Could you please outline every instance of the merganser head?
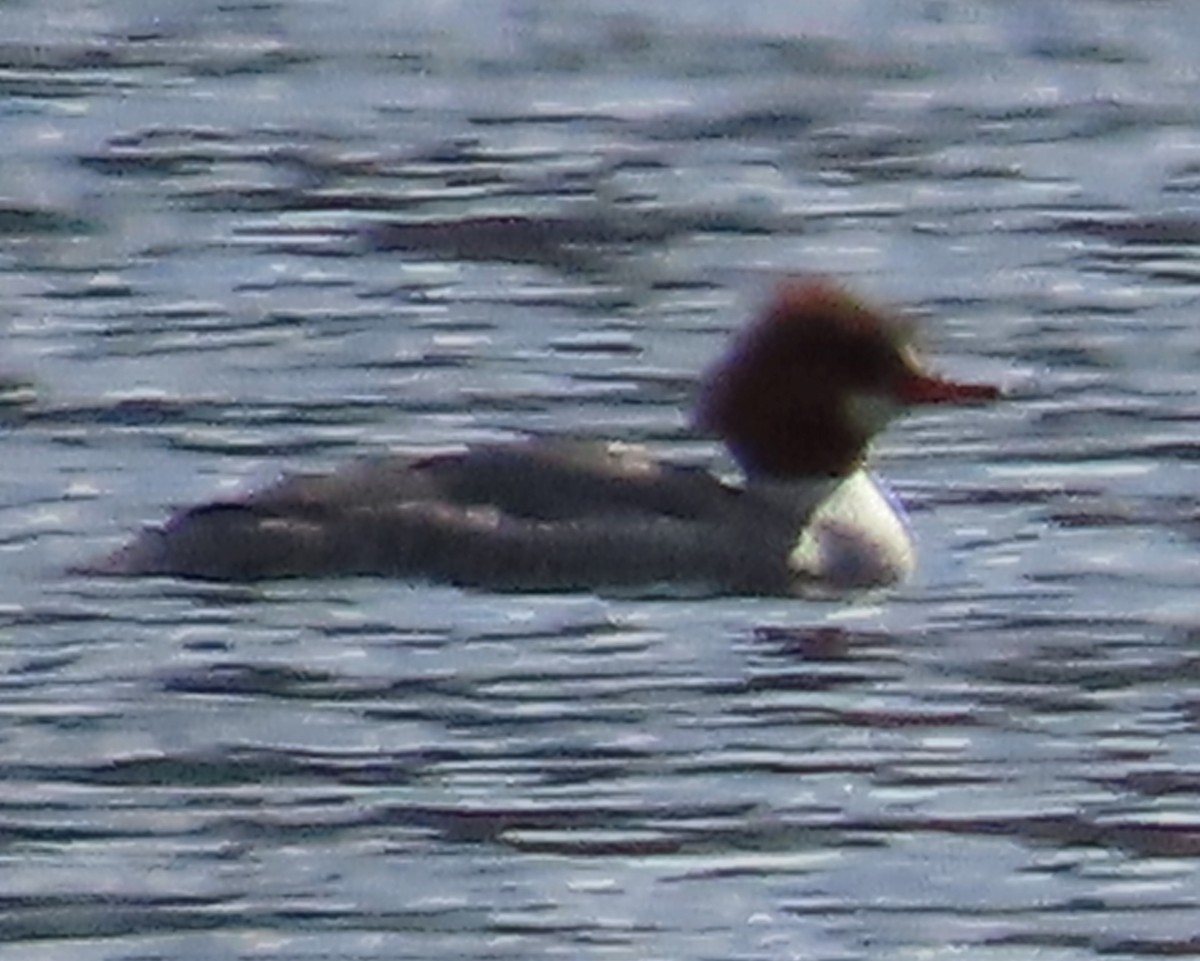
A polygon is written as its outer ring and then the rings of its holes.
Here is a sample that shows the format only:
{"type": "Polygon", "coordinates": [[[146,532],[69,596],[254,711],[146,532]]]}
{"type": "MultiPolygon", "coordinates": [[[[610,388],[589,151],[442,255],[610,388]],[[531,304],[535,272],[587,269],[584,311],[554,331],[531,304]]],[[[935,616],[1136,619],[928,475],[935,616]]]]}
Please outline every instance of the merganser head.
{"type": "Polygon", "coordinates": [[[790,478],[848,475],[862,463],[871,438],[907,407],[920,404],[993,400],[1001,393],[992,385],[959,383],[924,370],[914,347],[915,326],[911,319],[890,315],[870,307],[830,281],[815,279],[783,282],[763,315],[744,329],[703,380],[696,415],[697,427],[721,437],[747,476],[790,478]]]}

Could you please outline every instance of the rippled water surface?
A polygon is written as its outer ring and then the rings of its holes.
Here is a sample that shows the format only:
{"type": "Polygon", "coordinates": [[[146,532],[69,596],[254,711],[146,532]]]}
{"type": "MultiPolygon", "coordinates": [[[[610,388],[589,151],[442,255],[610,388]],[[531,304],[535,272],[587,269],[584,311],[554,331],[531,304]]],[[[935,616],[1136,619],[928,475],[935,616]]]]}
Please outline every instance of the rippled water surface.
{"type": "Polygon", "coordinates": [[[581,2],[16,2],[0,6],[0,425],[0,959],[327,958],[879,959],[1156,957],[1200,954],[1200,599],[1197,397],[1200,218],[1200,5],[1178,2],[581,2]],[[63,573],[175,507],[384,449],[428,450],[531,432],[625,437],[692,461],[717,454],[685,429],[692,379],[776,278],[795,270],[830,272],[866,294],[928,314],[927,341],[945,370],[1007,384],[1003,405],[913,416],[882,439],[879,464],[910,507],[924,554],[914,584],[844,604],[754,599],[632,601],[584,596],[508,596],[373,580],[226,586],[159,580],[101,581],[63,573]]]}

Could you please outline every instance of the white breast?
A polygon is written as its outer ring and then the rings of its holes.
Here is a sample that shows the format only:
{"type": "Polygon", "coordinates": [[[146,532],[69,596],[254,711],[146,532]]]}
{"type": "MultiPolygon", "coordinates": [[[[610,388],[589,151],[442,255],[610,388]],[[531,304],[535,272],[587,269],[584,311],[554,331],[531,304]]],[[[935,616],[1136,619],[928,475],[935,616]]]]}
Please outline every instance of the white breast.
{"type": "Polygon", "coordinates": [[[915,569],[915,551],[906,517],[901,507],[869,472],[860,469],[844,480],[815,510],[789,558],[789,566],[804,578],[812,578],[831,588],[846,589],[885,585],[906,579],[915,569]]]}

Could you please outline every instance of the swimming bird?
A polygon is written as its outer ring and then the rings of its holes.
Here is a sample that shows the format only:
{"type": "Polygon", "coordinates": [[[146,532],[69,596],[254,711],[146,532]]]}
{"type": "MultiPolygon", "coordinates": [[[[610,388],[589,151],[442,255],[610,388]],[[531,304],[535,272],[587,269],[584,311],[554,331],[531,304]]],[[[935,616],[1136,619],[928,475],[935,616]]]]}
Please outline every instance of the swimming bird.
{"type": "Polygon", "coordinates": [[[926,369],[914,347],[915,321],[871,305],[826,278],[797,278],[782,282],[762,313],[734,336],[728,350],[700,380],[693,421],[696,430],[722,440],[742,476],[731,480],[703,468],[657,461],[645,449],[624,444],[540,438],[431,455],[394,454],[360,459],[331,474],[290,476],[258,492],[185,509],[82,571],[93,574],[156,575],[235,581],[304,577],[373,576],[420,579],[493,590],[792,594],[872,588],[903,580],[915,567],[915,550],[903,510],[866,469],[870,440],[906,408],[919,405],[992,401],[1001,394],[993,385],[956,382],[926,369]]]}

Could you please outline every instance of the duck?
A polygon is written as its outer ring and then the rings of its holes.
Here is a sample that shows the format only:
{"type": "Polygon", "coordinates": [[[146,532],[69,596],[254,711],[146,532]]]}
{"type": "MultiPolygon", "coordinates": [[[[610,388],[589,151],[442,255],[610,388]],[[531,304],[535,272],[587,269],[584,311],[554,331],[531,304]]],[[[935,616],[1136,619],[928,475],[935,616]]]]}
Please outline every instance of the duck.
{"type": "Polygon", "coordinates": [[[542,436],[433,454],[390,453],[357,459],[332,473],[291,475],[255,492],[182,509],[158,526],[148,527],[118,550],[80,569],[90,575],[157,576],[252,583],[285,578],[386,577],[496,591],[798,595],[865,590],[893,585],[911,576],[917,563],[912,533],[902,506],[866,465],[871,442],[891,421],[915,406],[992,402],[1002,395],[995,385],[957,381],[932,372],[918,355],[914,318],[873,305],[826,277],[792,277],[780,283],[762,311],[733,336],[725,352],[699,380],[691,425],[697,433],[720,441],[736,469],[731,476],[702,466],[659,461],[643,446],[542,436]]]}

